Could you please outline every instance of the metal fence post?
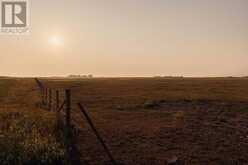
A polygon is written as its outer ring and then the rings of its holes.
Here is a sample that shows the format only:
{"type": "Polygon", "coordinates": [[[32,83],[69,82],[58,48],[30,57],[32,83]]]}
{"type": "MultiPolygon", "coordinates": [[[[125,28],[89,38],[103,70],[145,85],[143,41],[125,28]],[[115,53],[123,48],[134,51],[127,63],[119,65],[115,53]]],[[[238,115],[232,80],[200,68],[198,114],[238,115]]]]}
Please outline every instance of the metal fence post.
{"type": "Polygon", "coordinates": [[[60,109],[59,108],[60,101],[59,98],[59,92],[60,91],[56,90],[56,110],[60,109]]]}
{"type": "Polygon", "coordinates": [[[107,146],[97,130],[89,116],[86,111],[84,107],[79,103],[78,102],[78,106],[84,116],[89,124],[94,133],[101,144],[106,152],[112,164],[115,165],[117,164],[115,160],[107,146]]]}
{"type": "Polygon", "coordinates": [[[59,108],[60,104],[59,106],[60,102],[59,97],[59,92],[60,91],[56,90],[56,109],[55,107],[56,111],[56,115],[57,123],[58,127],[60,124],[60,115],[59,108]]]}
{"type": "Polygon", "coordinates": [[[70,136],[71,122],[71,91],[70,89],[66,89],[65,92],[66,109],[66,124],[65,122],[66,126],[66,132],[67,136],[70,136]]]}
{"type": "Polygon", "coordinates": [[[52,89],[49,89],[49,104],[48,108],[51,112],[52,108],[52,89]]]}
{"type": "Polygon", "coordinates": [[[45,105],[47,105],[48,94],[48,90],[49,89],[45,88],[45,98],[44,102],[45,100],[45,105]]]}

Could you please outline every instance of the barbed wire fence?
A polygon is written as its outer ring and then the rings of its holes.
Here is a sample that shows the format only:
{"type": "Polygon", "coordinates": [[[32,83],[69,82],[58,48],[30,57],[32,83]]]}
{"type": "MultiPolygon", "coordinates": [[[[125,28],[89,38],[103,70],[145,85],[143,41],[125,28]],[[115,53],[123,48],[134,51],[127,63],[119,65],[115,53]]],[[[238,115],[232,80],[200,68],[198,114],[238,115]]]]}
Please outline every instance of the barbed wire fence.
{"type": "MultiPolygon", "coordinates": [[[[72,98],[71,89],[62,89],[62,92],[61,90],[47,87],[37,78],[35,78],[35,82],[36,82],[39,88],[40,98],[41,96],[40,106],[42,109],[55,112],[56,114],[57,125],[60,126],[64,127],[64,131],[67,145],[67,149],[70,154],[72,146],[76,147],[75,146],[71,140],[72,136],[72,112],[73,114],[72,107],[72,98]],[[62,118],[61,117],[61,113],[62,115],[63,113],[62,118]]],[[[85,107],[80,103],[76,103],[76,106],[80,111],[82,115],[91,128],[97,139],[102,146],[108,157],[110,161],[113,165],[117,165],[117,163],[110,151],[108,147],[96,128],[92,120],[88,114],[85,107]]]]}

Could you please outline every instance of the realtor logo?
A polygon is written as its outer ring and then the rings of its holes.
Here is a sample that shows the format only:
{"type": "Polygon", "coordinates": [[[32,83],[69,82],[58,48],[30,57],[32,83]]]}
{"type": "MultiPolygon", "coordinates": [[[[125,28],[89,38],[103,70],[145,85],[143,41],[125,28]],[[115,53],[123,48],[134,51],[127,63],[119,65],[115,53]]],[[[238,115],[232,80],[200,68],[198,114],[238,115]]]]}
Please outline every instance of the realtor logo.
{"type": "Polygon", "coordinates": [[[2,0],[1,3],[1,33],[8,34],[23,34],[29,32],[29,18],[28,1],[26,0],[2,0]]]}

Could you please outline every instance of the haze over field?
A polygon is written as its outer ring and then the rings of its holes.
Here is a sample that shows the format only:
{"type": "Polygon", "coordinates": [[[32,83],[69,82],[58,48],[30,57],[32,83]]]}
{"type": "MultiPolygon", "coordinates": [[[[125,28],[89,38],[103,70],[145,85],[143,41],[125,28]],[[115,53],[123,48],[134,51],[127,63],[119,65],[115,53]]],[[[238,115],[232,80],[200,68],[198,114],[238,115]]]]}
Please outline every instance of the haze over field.
{"type": "Polygon", "coordinates": [[[44,76],[78,74],[92,74],[98,76],[143,76],[166,75],[201,76],[241,76],[248,75],[248,4],[248,0],[134,0],[107,0],[103,1],[97,0],[41,0],[31,0],[31,34],[26,36],[6,36],[0,35],[0,75],[17,76],[44,76]]]}

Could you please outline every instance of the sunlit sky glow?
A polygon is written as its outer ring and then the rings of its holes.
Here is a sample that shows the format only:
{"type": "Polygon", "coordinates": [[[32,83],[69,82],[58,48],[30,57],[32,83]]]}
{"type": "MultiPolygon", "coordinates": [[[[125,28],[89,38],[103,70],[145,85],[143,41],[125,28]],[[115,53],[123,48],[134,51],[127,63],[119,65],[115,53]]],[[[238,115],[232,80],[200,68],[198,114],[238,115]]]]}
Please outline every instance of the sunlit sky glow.
{"type": "Polygon", "coordinates": [[[26,36],[6,36],[0,35],[0,75],[13,76],[60,76],[72,74],[92,74],[98,76],[152,76],[156,75],[195,76],[241,76],[248,75],[248,0],[103,0],[31,0],[31,34],[26,36]]]}

